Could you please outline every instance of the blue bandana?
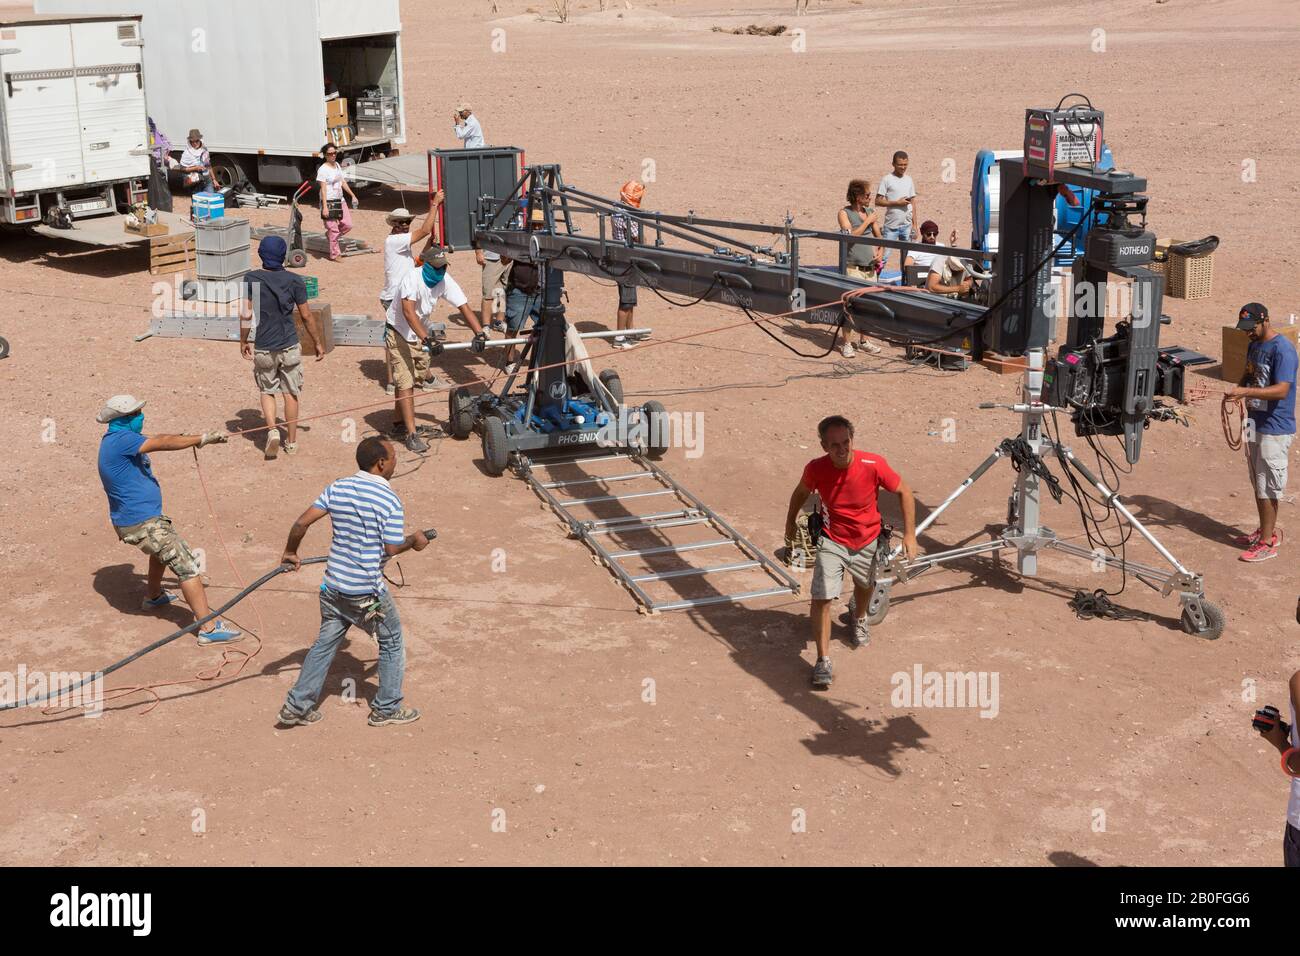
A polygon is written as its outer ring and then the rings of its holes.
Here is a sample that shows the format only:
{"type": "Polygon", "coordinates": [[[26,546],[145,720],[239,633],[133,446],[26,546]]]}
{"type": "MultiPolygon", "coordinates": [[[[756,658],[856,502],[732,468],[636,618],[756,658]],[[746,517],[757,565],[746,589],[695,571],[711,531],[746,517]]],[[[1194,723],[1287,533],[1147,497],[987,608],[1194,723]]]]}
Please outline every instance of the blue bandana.
{"type": "Polygon", "coordinates": [[[144,419],[143,411],[139,411],[133,416],[124,416],[111,420],[108,424],[108,431],[132,431],[138,434],[142,433],[142,427],[144,419]]]}
{"type": "Polygon", "coordinates": [[[430,263],[425,263],[422,268],[422,276],[427,286],[431,288],[437,285],[444,278],[446,271],[446,267],[435,267],[430,263]]]}

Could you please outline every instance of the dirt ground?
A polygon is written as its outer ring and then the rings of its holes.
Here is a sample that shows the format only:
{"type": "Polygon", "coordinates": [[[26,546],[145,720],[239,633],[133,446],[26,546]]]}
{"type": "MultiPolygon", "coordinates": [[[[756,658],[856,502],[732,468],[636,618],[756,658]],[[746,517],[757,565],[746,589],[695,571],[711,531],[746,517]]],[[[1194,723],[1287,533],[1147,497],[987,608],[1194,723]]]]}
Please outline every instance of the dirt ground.
{"type": "MultiPolygon", "coordinates": [[[[478,441],[439,440],[423,459],[403,451],[395,483],[412,526],[438,528],[431,550],[401,558],[407,587],[396,594],[408,640],[407,698],[425,717],[407,728],[368,729],[364,707],[340,699],[348,681],[363,699],[375,692],[376,645],[356,632],[335,662],[317,726],[278,730],[274,717],[316,632],[318,568],[277,579],[233,615],[262,645],[237,678],[162,688],[155,709],[144,693],[110,703],[100,719],[27,710],[0,714],[4,798],[0,799],[0,860],[34,864],[767,864],[1276,865],[1287,789],[1248,720],[1256,705],[1285,702],[1283,680],[1300,665],[1293,609],[1299,583],[1290,549],[1262,567],[1239,564],[1230,536],[1255,526],[1244,462],[1223,443],[1216,402],[1197,405],[1192,427],[1154,426],[1122,495],[1225,609],[1228,630],[1216,643],[1183,634],[1176,604],[1131,581],[1119,600],[1152,620],[1078,622],[1066,604],[1075,588],[1118,587],[1119,577],[1052,554],[1032,581],[975,560],[900,588],[869,649],[851,650],[837,623],[833,691],[812,692],[806,599],[791,597],[647,617],[517,478],[484,476],[478,441]],[[999,711],[893,705],[891,676],[915,669],[998,673],[999,711]]],[[[1116,161],[1149,177],[1154,231],[1177,239],[1219,234],[1212,298],[1167,301],[1164,340],[1219,356],[1221,330],[1244,301],[1263,300],[1277,318],[1298,311],[1300,179],[1294,167],[1300,16],[1291,0],[1028,0],[822,2],[796,22],[789,3],[579,3],[569,24],[541,20],[520,2],[475,0],[404,18],[408,151],[455,144],[446,116],[456,100],[470,99],[491,143],[524,146],[531,162],[561,162],[568,182],[607,195],[653,160],[648,208],[831,228],[849,177],[880,179],[896,147],[910,151],[921,216],[969,234],[969,169],[979,148],[1018,148],[1024,110],[1081,90],[1105,111],[1116,161]],[[713,32],[753,23],[804,28],[806,41],[713,32]]],[[[0,364],[0,441],[10,466],[0,471],[0,661],[5,669],[95,670],[172,631],[187,615],[138,613],[145,560],[115,539],[96,474],[97,407],[115,392],[148,399],[146,432],[188,432],[259,425],[252,375],[233,344],[132,338],[148,329],[152,282],[141,250],[88,252],[47,240],[0,239],[1,327],[14,353],[0,364]]],[[[676,344],[594,356],[619,370],[630,397],[705,415],[705,454],[669,453],[665,468],[768,552],[780,546],[787,496],[816,448],[815,421],[838,411],[858,421],[861,446],[884,454],[933,508],[1018,422],[977,403],[1015,399],[1019,381],[978,368],[956,374],[910,367],[890,348],[880,357],[801,359],[754,329],[741,328],[676,344]]],[[[220,539],[246,581],[276,565],[289,525],[329,480],[354,471],[347,420],[363,435],[390,420],[382,404],[309,422],[298,457],[268,463],[247,436],[199,453],[216,514],[211,514],[190,453],[154,454],[168,515],[208,559],[214,604],[239,589],[220,539]]],[[[381,402],[379,351],[344,347],[307,369],[305,416],[381,402]]],[[[1004,516],[1010,471],[986,478],[921,541],[930,551],[980,537],[1004,516]]],[[[309,264],[335,312],[373,311],[383,266],[378,255],[309,264]]],[[[109,677],[109,688],[190,678],[220,657],[183,639],[109,677]]],[[[672,308],[643,291],[636,318],[663,339],[743,320],[724,307],[672,308]]],[[[569,316],[589,328],[613,322],[614,290],[573,276],[569,316]]],[[[378,243],[385,209],[421,198],[384,191],[366,196],[355,234],[378,243]]],[[[1047,505],[1046,522],[1064,536],[1082,532],[1072,507],[1047,505]]],[[[825,345],[828,333],[792,325],[785,339],[806,352],[825,345]]],[[[458,253],[451,270],[470,289],[479,282],[471,256],[458,253]]],[[[444,395],[421,399],[426,420],[445,419],[444,395]]],[[[443,370],[463,382],[482,367],[456,358],[443,370]]],[[[325,553],[324,526],[309,534],[303,555],[325,553]]],[[[1129,556],[1159,562],[1135,540],[1129,556]]]]}

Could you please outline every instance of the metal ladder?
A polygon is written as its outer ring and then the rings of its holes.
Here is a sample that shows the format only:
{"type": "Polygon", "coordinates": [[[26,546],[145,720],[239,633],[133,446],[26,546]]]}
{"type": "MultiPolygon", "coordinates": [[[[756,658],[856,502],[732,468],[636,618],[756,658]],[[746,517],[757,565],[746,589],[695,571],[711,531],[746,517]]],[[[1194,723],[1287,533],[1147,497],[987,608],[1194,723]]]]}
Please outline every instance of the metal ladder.
{"type": "Polygon", "coordinates": [[[517,472],[568,527],[571,535],[587,545],[597,561],[607,567],[634,596],[642,613],[680,610],[798,592],[801,584],[778,563],[762,552],[703,502],[639,453],[614,453],[575,457],[548,457],[535,460],[520,453],[517,472]],[[773,587],[704,597],[656,601],[644,589],[653,582],[747,570],[761,569],[776,583],[773,587]],[[703,524],[719,534],[719,538],[684,544],[663,544],[639,549],[613,550],[605,545],[606,536],[624,531],[650,531],[703,524]],[[737,549],[743,560],[707,566],[634,574],[622,562],[655,555],[680,554],[727,546],[737,549]],[[610,518],[583,519],[572,513],[575,508],[612,502],[671,497],[679,509],[610,518]],[[624,460],[635,470],[614,475],[546,481],[537,471],[554,467],[624,460]],[[565,499],[558,497],[553,489],[652,480],[659,486],[652,489],[565,499]]]}

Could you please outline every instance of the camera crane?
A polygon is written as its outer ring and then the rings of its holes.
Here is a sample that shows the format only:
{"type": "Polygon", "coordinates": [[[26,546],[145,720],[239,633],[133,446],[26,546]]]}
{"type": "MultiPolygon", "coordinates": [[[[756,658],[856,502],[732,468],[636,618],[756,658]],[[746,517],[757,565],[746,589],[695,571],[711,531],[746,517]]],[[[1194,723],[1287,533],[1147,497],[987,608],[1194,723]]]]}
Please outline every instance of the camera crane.
{"type": "MultiPolygon", "coordinates": [[[[867,615],[873,624],[886,618],[892,588],[945,563],[1014,549],[1020,574],[1035,576],[1039,552],[1052,549],[1119,569],[1166,596],[1177,592],[1184,631],[1213,640],[1223,632],[1224,613],[1204,597],[1202,577],[1181,563],[1046,425],[1060,413],[1069,415],[1078,436],[1121,435],[1127,461],[1136,464],[1149,423],[1178,417],[1158,396],[1182,402],[1184,367],[1209,360],[1183,349],[1159,347],[1163,277],[1145,267],[1153,260],[1156,236],[1145,228],[1146,180],[1128,171],[1100,171],[1103,114],[1089,105],[1052,109],[1027,111],[1024,160],[1000,160],[1000,247],[997,252],[945,247],[947,255],[993,264],[987,305],[933,295],[922,290],[869,286],[844,275],[845,249],[856,242],[897,249],[923,248],[914,243],[794,228],[788,216],[782,227],[641,210],[564,184],[558,164],[529,165],[504,196],[472,197],[468,229],[478,247],[539,266],[543,303],[537,327],[524,348],[525,386],[515,394],[511,375],[499,395],[451,393],[452,432],[482,431],[488,471],[497,475],[529,454],[597,440],[597,423],[620,412],[622,386],[608,369],[595,387],[575,401],[572,340],[563,305],[564,273],[573,272],[690,297],[682,306],[707,301],[738,307],[757,322],[755,313],[844,328],[850,326],[898,345],[931,345],[980,358],[985,349],[1028,358],[1020,403],[979,407],[1003,408],[1021,416],[1020,434],[1003,441],[917,528],[924,531],[999,460],[1007,459],[1017,472],[1004,529],[990,541],[905,560],[895,546],[877,578],[867,615]],[[1047,464],[1055,458],[1089,527],[1084,496],[1136,530],[1170,566],[1163,568],[1128,561],[1123,543],[1083,549],[1039,523],[1042,486],[1059,502],[1064,491],[1047,464]],[[1076,260],[1067,336],[1054,358],[1046,355],[1056,314],[1047,270],[1054,254],[1053,209],[1058,191],[1067,185],[1097,191],[1084,253],[1076,260]],[[1131,283],[1133,308],[1111,337],[1103,337],[1107,283],[1113,275],[1131,283]],[[799,244],[804,238],[840,244],[840,269],[812,267],[800,262],[799,244]],[[640,239],[613,239],[615,216],[639,223],[640,239]],[[751,241],[756,234],[782,237],[784,249],[751,241]],[[577,215],[595,216],[595,232],[584,231],[574,220],[577,215]]],[[[631,412],[644,426],[662,407],[649,403],[631,412]]],[[[634,450],[660,454],[644,428],[634,450]]]]}

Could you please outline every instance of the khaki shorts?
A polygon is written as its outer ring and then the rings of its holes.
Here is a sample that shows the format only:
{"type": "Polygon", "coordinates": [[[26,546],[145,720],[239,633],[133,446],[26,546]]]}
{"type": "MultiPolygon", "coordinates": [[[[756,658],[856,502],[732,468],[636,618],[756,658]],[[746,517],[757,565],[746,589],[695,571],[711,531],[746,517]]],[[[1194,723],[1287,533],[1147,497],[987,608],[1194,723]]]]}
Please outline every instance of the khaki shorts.
{"type": "Polygon", "coordinates": [[[505,284],[510,264],[499,261],[485,260],[482,272],[482,299],[495,299],[499,290],[501,295],[504,295],[505,284]]]}
{"type": "Polygon", "coordinates": [[[123,543],[137,547],[146,554],[157,557],[182,582],[196,577],[201,574],[198,559],[186,543],[176,532],[169,518],[164,515],[149,519],[136,525],[114,528],[123,543]]]}
{"type": "Polygon", "coordinates": [[[262,394],[275,394],[284,393],[295,396],[300,394],[303,384],[302,355],[300,345],[295,345],[287,349],[278,351],[255,351],[253,361],[255,383],[262,394]]]}
{"type": "Polygon", "coordinates": [[[851,265],[846,268],[846,276],[862,281],[875,282],[878,278],[874,270],[870,271],[856,266],[851,265]]]}
{"type": "Polygon", "coordinates": [[[1289,452],[1294,435],[1256,435],[1257,440],[1249,444],[1249,457],[1256,498],[1277,500],[1283,497],[1287,485],[1288,475],[1289,452]]]}
{"type": "Polygon", "coordinates": [[[870,582],[872,563],[879,538],[857,551],[852,551],[823,533],[818,545],[811,587],[811,600],[835,600],[842,593],[844,572],[847,568],[856,585],[867,587],[870,582]]]}
{"type": "Polygon", "coordinates": [[[422,381],[429,380],[430,360],[428,352],[418,343],[410,343],[390,325],[386,330],[385,337],[390,383],[397,389],[413,389],[417,380],[422,381]]]}

